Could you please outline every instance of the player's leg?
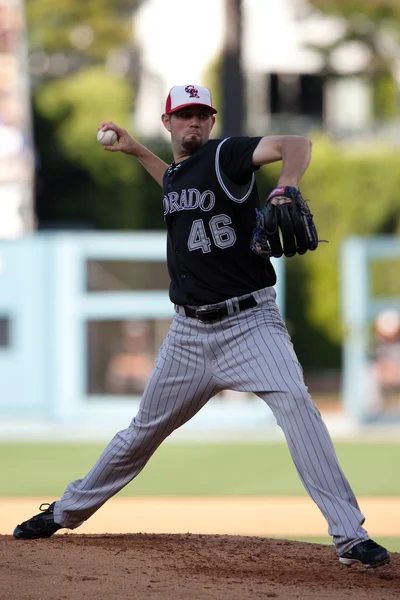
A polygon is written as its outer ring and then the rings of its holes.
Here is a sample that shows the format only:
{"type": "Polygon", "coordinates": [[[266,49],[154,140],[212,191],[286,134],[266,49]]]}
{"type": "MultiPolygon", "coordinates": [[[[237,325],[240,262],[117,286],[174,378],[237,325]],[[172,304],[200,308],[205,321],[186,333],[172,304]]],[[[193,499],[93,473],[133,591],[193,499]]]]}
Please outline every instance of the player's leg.
{"type": "Polygon", "coordinates": [[[363,526],[365,518],[361,512],[352,489],[339,464],[331,438],[318,410],[302,383],[302,377],[297,380],[293,373],[291,381],[296,387],[290,391],[257,393],[271,408],[279,425],[284,432],[293,461],[305,489],[317,505],[328,523],[328,532],[332,536],[340,562],[347,565],[358,562],[367,567],[376,567],[390,562],[390,556],[386,549],[369,539],[369,535],[363,526]]]}
{"type": "Polygon", "coordinates": [[[293,461],[303,484],[309,494],[316,503],[327,520],[329,533],[332,537],[339,553],[344,553],[357,542],[368,539],[368,535],[363,526],[365,518],[360,511],[357,501],[348,482],[339,465],[331,438],[318,410],[307,392],[299,389],[294,392],[256,392],[270,407],[286,438],[293,461]]]}
{"type": "Polygon", "coordinates": [[[118,432],[110,442],[90,472],[82,479],[77,479],[69,484],[60,500],[51,506],[51,516],[60,526],[74,529],[86,520],[109,499],[138,475],[154,452],[167,436],[194,416],[218,390],[205,357],[204,349],[195,329],[197,323],[193,320],[175,318],[169,333],[160,350],[156,360],[155,366],[141,401],[138,413],[127,429],[118,432]]]}
{"type": "MultiPolygon", "coordinates": [[[[326,427],[306,388],[301,367],[298,362],[284,322],[275,301],[275,292],[271,287],[254,293],[258,305],[252,309],[232,315],[226,320],[214,325],[215,340],[211,347],[215,374],[222,386],[241,391],[253,391],[263,399],[271,408],[286,437],[294,463],[306,489],[325,517],[340,557],[361,542],[367,542],[369,536],[363,527],[364,517],[360,511],[354,494],[339,465],[333,445],[326,427]]],[[[369,557],[372,550],[368,547],[366,551],[369,557]]]]}
{"type": "MultiPolygon", "coordinates": [[[[365,517],[361,512],[352,489],[339,464],[331,438],[318,410],[313,401],[304,382],[303,373],[284,323],[277,308],[268,303],[266,307],[261,306],[254,317],[258,327],[252,329],[254,342],[260,352],[259,369],[259,378],[266,377],[266,391],[256,391],[257,395],[267,403],[273,412],[278,424],[284,432],[293,461],[305,488],[327,520],[329,533],[333,538],[338,553],[341,557],[358,544],[369,540],[368,532],[363,528],[365,517]]],[[[386,562],[386,554],[382,560],[386,562]]]]}

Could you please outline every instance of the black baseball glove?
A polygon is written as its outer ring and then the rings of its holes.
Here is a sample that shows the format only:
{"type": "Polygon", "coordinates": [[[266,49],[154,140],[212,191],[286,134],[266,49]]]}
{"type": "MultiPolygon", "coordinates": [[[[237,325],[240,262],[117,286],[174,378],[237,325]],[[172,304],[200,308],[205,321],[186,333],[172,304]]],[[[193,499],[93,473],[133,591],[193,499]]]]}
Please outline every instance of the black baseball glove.
{"type": "Polygon", "coordinates": [[[257,211],[257,224],[252,234],[250,247],[255,254],[265,258],[286,256],[290,257],[296,254],[303,254],[310,250],[315,250],[318,245],[318,237],[312,214],[307,203],[297,188],[287,186],[274,189],[269,196],[265,206],[261,211],[257,211]]]}

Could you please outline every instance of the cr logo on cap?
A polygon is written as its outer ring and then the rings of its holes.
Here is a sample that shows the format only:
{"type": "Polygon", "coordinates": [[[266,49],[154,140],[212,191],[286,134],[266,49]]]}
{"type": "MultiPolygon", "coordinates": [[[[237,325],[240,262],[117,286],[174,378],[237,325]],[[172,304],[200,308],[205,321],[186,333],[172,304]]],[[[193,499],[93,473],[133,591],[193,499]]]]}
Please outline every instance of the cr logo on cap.
{"type": "Polygon", "coordinates": [[[189,94],[190,98],[200,98],[198,90],[192,85],[189,85],[185,87],[185,91],[189,94]]]}

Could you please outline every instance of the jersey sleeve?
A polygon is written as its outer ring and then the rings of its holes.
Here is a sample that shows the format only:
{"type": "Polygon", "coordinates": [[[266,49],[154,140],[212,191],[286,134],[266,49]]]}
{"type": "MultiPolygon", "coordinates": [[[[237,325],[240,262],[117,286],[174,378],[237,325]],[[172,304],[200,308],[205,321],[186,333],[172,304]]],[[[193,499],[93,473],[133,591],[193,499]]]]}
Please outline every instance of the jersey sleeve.
{"type": "Polygon", "coordinates": [[[259,167],[252,165],[252,159],[254,151],[263,137],[247,137],[243,136],[229,138],[225,140],[221,147],[219,159],[219,164],[220,168],[229,180],[238,184],[245,184],[250,180],[252,175],[259,167]]]}

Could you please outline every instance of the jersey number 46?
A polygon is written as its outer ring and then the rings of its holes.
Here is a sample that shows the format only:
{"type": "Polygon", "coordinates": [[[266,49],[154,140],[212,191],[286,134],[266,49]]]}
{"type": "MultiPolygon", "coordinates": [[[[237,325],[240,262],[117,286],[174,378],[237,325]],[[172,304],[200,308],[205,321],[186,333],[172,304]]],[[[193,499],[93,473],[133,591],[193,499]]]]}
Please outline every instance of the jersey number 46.
{"type": "MultiPolygon", "coordinates": [[[[209,222],[209,227],[214,244],[219,248],[224,249],[233,246],[237,239],[236,234],[233,228],[229,226],[232,222],[229,216],[223,214],[212,216],[209,222]]],[[[188,249],[191,251],[201,249],[203,253],[207,253],[211,252],[211,242],[210,238],[207,234],[206,228],[203,219],[198,219],[193,222],[188,240],[188,249]]]]}

